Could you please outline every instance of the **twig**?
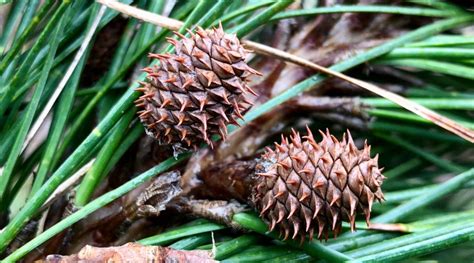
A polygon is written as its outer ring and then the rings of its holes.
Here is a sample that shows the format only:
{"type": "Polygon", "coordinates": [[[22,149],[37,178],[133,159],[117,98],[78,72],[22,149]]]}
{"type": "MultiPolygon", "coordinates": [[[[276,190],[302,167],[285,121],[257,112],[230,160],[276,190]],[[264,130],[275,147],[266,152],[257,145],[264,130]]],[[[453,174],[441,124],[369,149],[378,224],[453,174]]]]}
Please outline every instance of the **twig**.
{"type": "Polygon", "coordinates": [[[168,17],[159,15],[148,11],[131,6],[121,3],[115,0],[96,0],[96,2],[115,10],[119,12],[153,24],[158,26],[172,30],[179,30],[184,23],[178,20],[173,19],[168,17]]]}
{"type": "MultiPolygon", "coordinates": [[[[316,64],[312,62],[297,56],[288,53],[262,44],[247,40],[241,42],[256,53],[263,55],[270,56],[324,73],[333,76],[337,77],[372,92],[393,102],[410,111],[459,136],[474,144],[474,131],[464,127],[456,122],[433,111],[425,107],[407,99],[399,95],[383,89],[367,82],[350,77],[344,74],[316,64]]],[[[114,0],[98,0],[96,1],[120,12],[144,21],[173,30],[177,30],[183,23],[180,21],[159,15],[134,7],[120,3],[114,0]]]]}
{"type": "Polygon", "coordinates": [[[21,152],[23,152],[26,148],[41,126],[44,120],[47,116],[58,98],[65,87],[88,47],[103,15],[105,13],[106,7],[102,6],[94,20],[92,25],[74,58],[68,69],[55,90],[45,107],[38,117],[38,118],[30,130],[24,143],[21,152]]]}

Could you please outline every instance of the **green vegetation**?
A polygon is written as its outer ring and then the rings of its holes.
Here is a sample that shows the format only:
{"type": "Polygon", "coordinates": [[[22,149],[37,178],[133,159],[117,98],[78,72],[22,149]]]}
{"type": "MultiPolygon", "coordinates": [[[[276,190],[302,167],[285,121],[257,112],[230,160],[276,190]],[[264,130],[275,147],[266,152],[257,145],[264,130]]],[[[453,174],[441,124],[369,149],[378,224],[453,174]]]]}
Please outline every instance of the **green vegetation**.
{"type": "MultiPolygon", "coordinates": [[[[135,151],[145,133],[132,102],[140,95],[135,90],[147,75],[138,69],[154,65],[145,57],[149,52],[161,53],[173,51],[165,38],[174,36],[169,30],[131,17],[124,18],[116,11],[91,1],[44,1],[32,0],[10,1],[0,0],[1,23],[0,56],[0,258],[8,262],[16,262],[82,220],[103,209],[150,179],[173,168],[184,168],[192,153],[171,154],[143,170],[133,170],[124,183],[107,185],[106,181],[120,173],[115,170],[127,152],[135,151]],[[89,162],[90,168],[68,191],[76,194],[68,200],[76,209],[32,236],[12,251],[7,249],[30,221],[39,219],[44,212],[42,207],[59,187],[89,162]],[[113,36],[115,44],[108,54],[106,67],[91,73],[91,62],[97,53],[94,46],[101,33],[118,21],[124,26],[113,36]],[[33,129],[38,121],[46,124],[37,130],[33,129]],[[98,190],[103,183],[108,187],[104,189],[98,190]]],[[[140,244],[168,246],[184,250],[203,249],[214,250],[216,260],[235,262],[266,260],[273,262],[306,262],[321,258],[330,262],[381,262],[410,259],[427,260],[465,260],[473,257],[474,233],[473,211],[474,207],[474,148],[471,143],[400,107],[394,102],[365,93],[352,102],[364,117],[355,138],[366,138],[380,154],[387,178],[383,186],[386,198],[385,204],[374,204],[372,223],[400,223],[406,231],[393,232],[371,229],[358,222],[359,230],[352,234],[345,225],[343,236],[327,242],[305,241],[302,245],[294,241],[281,241],[278,234],[268,232],[268,226],[253,212],[236,213],[231,222],[248,232],[234,232],[220,223],[199,219],[138,240],[140,244]],[[460,251],[456,256],[451,251],[460,251]]],[[[401,8],[394,5],[351,5],[299,8],[290,0],[274,1],[247,1],[213,0],[172,1],[123,0],[119,2],[184,21],[180,34],[197,25],[207,28],[222,22],[226,31],[257,42],[281,47],[269,39],[279,23],[298,20],[299,25],[313,23],[317,18],[350,14],[381,15],[421,19],[394,33],[385,35],[383,40],[360,47],[353,43],[357,51],[341,54],[328,68],[396,91],[414,102],[434,110],[467,128],[474,129],[474,37],[461,29],[474,25],[474,14],[461,7],[442,1],[408,1],[401,8]],[[372,68],[394,73],[388,77],[376,71],[366,74],[372,68]]],[[[304,78],[257,103],[240,122],[243,127],[229,126],[229,132],[237,131],[273,110],[283,109],[301,94],[317,94],[329,76],[306,71],[304,78]]],[[[333,121],[307,114],[316,130],[331,127],[333,121]]],[[[340,130],[348,129],[342,121],[337,124],[340,130]]],[[[298,47],[287,50],[301,56],[298,47]]],[[[254,64],[263,63],[256,54],[254,64]]],[[[299,125],[295,117],[290,124],[299,125]]],[[[336,96],[346,96],[350,91],[336,96]]]]}

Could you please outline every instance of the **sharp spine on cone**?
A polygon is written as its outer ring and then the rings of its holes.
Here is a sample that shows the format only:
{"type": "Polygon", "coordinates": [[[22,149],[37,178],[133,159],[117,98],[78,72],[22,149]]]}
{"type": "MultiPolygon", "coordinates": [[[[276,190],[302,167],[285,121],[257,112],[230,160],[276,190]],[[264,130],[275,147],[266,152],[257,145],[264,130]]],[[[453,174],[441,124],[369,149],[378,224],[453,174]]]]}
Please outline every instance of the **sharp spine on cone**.
{"type": "Polygon", "coordinates": [[[140,82],[140,87],[136,90],[144,94],[134,103],[141,109],[138,114],[148,134],[156,138],[160,143],[178,145],[184,148],[197,147],[200,143],[204,142],[213,147],[211,136],[218,135],[222,138],[227,138],[227,124],[238,124],[237,120],[251,107],[251,103],[246,96],[256,93],[247,85],[248,77],[253,74],[261,74],[248,66],[245,61],[248,51],[244,49],[236,36],[224,33],[222,26],[209,30],[198,28],[195,34],[190,31],[190,39],[176,32],[180,40],[168,38],[169,42],[175,46],[175,54],[150,54],[149,57],[160,60],[160,65],[142,69],[148,74],[146,82],[140,82]]]}
{"type": "Polygon", "coordinates": [[[285,239],[290,237],[294,239],[298,237],[303,241],[308,234],[311,240],[315,235],[319,239],[327,239],[330,232],[336,237],[341,231],[342,220],[350,223],[352,232],[355,230],[355,221],[357,213],[363,213],[368,225],[370,218],[370,212],[374,200],[381,202],[385,198],[380,187],[385,178],[378,166],[378,154],[374,158],[370,158],[370,147],[366,143],[362,150],[357,149],[349,132],[343,135],[342,141],[338,141],[328,130],[324,133],[320,131],[323,138],[321,142],[317,143],[309,129],[307,129],[308,135],[302,137],[293,130],[290,143],[287,138],[283,137],[281,144],[275,143],[275,150],[268,148],[256,167],[255,186],[251,198],[253,203],[263,219],[269,224],[270,230],[277,229],[285,239]]]}

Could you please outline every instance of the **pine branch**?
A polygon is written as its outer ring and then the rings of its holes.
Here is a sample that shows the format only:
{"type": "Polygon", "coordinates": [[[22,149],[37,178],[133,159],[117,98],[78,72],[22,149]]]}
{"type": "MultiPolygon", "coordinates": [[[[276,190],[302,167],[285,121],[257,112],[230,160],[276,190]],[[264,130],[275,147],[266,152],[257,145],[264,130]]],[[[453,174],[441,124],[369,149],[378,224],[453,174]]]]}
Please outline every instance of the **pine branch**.
{"type": "MultiPolygon", "coordinates": [[[[470,142],[474,143],[474,131],[464,127],[460,124],[429,109],[415,102],[392,92],[383,89],[373,84],[350,77],[344,74],[316,64],[302,58],[274,48],[248,40],[243,40],[242,43],[247,47],[259,54],[273,57],[321,72],[344,80],[348,82],[372,92],[393,102],[425,119],[430,121],[439,126],[461,137],[470,142]]],[[[176,20],[146,11],[138,8],[123,4],[113,0],[96,0],[100,3],[118,11],[144,21],[173,30],[177,29],[182,25],[181,21],[176,20]]]]}

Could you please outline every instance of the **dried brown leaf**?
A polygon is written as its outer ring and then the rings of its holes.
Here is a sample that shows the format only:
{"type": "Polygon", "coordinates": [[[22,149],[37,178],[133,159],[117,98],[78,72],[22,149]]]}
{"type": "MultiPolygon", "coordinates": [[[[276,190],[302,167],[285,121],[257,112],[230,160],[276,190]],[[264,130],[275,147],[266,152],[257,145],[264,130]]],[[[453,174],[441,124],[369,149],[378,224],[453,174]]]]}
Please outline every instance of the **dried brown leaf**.
{"type": "Polygon", "coordinates": [[[175,250],[170,248],[157,246],[146,246],[135,243],[128,243],[124,245],[116,247],[107,247],[103,248],[90,246],[88,245],[83,248],[76,254],[68,256],[54,255],[47,256],[45,260],[38,261],[36,262],[55,263],[84,262],[156,262],[196,262],[203,263],[216,261],[212,259],[210,252],[197,250],[191,251],[187,251],[175,250]]]}

